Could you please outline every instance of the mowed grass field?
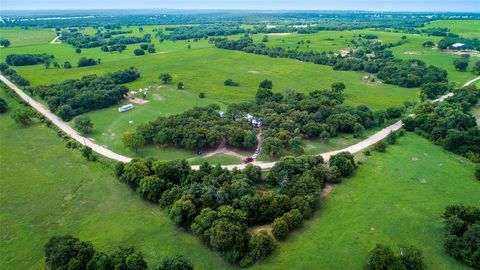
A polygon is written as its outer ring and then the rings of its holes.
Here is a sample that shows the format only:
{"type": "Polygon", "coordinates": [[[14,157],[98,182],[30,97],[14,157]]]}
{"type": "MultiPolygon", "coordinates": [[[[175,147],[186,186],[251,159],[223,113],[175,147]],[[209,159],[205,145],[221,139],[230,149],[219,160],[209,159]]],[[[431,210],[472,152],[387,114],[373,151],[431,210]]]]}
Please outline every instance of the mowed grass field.
{"type": "MultiPolygon", "coordinates": [[[[56,137],[55,132],[40,124],[34,124],[25,128],[15,124],[8,114],[0,114],[0,183],[2,187],[0,191],[0,232],[2,239],[0,246],[0,269],[45,269],[44,263],[43,246],[51,236],[70,234],[93,243],[97,250],[110,252],[118,246],[134,246],[142,252],[150,265],[157,265],[165,256],[184,255],[195,264],[196,269],[226,269],[230,268],[218,255],[212,252],[193,235],[177,230],[166,214],[156,206],[144,202],[125,185],[118,182],[112,175],[112,171],[95,162],[88,162],[76,151],[66,149],[60,139],[56,137]]],[[[0,88],[0,97],[6,98],[4,90],[0,88]]],[[[15,103],[8,99],[10,107],[15,107],[15,103]]]]}
{"type": "Polygon", "coordinates": [[[443,248],[443,237],[444,227],[440,216],[447,205],[461,203],[478,206],[480,202],[480,182],[474,179],[474,167],[472,163],[445,150],[414,134],[408,134],[399,140],[398,145],[390,146],[385,154],[374,152],[371,157],[360,157],[363,163],[352,177],[336,187],[321,203],[321,208],[312,219],[307,222],[302,229],[292,234],[286,241],[281,243],[275,253],[263,263],[253,268],[258,269],[361,269],[367,259],[368,253],[377,243],[390,245],[396,250],[400,244],[412,244],[422,250],[428,269],[438,270],[471,269],[447,255],[443,248]]]}
{"type": "MultiPolygon", "coordinates": [[[[22,75],[36,85],[42,85],[60,82],[68,78],[77,78],[90,74],[102,74],[133,66],[139,69],[142,75],[141,79],[129,84],[132,90],[147,86],[158,82],[158,73],[167,72],[173,75],[175,81],[182,81],[190,91],[195,93],[204,92],[208,97],[224,103],[236,102],[253,98],[260,81],[268,78],[274,82],[274,91],[282,91],[289,89],[307,93],[313,90],[328,88],[334,82],[343,81],[347,86],[346,95],[347,103],[353,105],[367,104],[374,109],[378,109],[401,104],[407,100],[417,100],[418,94],[418,89],[407,89],[391,85],[366,83],[361,79],[365,74],[359,72],[343,71],[334,71],[331,67],[301,62],[289,59],[277,59],[235,51],[231,51],[218,49],[204,40],[197,42],[178,41],[174,42],[166,41],[162,43],[154,39],[157,53],[138,57],[133,55],[133,50],[139,46],[138,44],[129,45],[126,51],[119,53],[106,53],[97,48],[83,49],[81,54],[76,54],[73,47],[67,44],[47,44],[14,48],[9,48],[0,50],[1,61],[10,53],[39,53],[43,52],[55,55],[58,62],[62,64],[67,60],[75,65],[80,57],[84,56],[102,59],[101,65],[89,67],[66,69],[45,68],[41,65],[14,68],[22,75]],[[223,85],[223,81],[230,78],[240,83],[240,87],[227,87],[223,85]],[[191,44],[191,49],[186,48],[191,44]]],[[[22,34],[20,29],[17,34],[22,34]]]]}
{"type": "MultiPolygon", "coordinates": [[[[9,48],[22,47],[26,46],[39,45],[50,43],[56,36],[56,32],[52,29],[42,29],[34,28],[26,29],[1,27],[0,32],[0,38],[5,38],[9,40],[11,44],[10,44],[9,48]]],[[[0,52],[4,52],[1,49],[0,52]]]]}
{"type": "Polygon", "coordinates": [[[450,29],[452,33],[458,34],[463,37],[472,38],[480,38],[480,20],[436,20],[438,21],[433,21],[425,25],[426,28],[439,27],[445,27],[450,29]]]}

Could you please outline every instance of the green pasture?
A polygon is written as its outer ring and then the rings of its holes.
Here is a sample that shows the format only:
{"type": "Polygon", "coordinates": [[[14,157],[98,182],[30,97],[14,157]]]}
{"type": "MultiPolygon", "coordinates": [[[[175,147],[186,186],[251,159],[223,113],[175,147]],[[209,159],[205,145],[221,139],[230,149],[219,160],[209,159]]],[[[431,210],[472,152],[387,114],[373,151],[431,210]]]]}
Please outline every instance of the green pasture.
{"type": "MultiPolygon", "coordinates": [[[[9,48],[13,48],[27,46],[46,44],[51,42],[56,36],[56,32],[52,29],[44,29],[34,28],[24,29],[9,27],[9,28],[3,26],[0,30],[0,38],[5,38],[9,40],[11,44],[9,48]]],[[[3,57],[4,48],[0,48],[0,53],[3,57]]]]}
{"type": "Polygon", "coordinates": [[[400,139],[397,145],[389,147],[386,153],[374,152],[371,157],[361,156],[362,164],[353,176],[334,188],[332,192],[321,203],[320,209],[311,220],[307,221],[303,228],[295,232],[284,242],[280,243],[275,253],[263,263],[253,269],[361,269],[367,259],[368,253],[377,243],[387,244],[396,249],[402,244],[413,244],[422,250],[428,269],[438,270],[471,269],[447,255],[443,247],[443,225],[441,215],[447,205],[458,203],[473,205],[480,205],[480,182],[474,179],[474,165],[468,161],[445,150],[414,134],[409,134],[400,139]]]}
{"type": "Polygon", "coordinates": [[[425,25],[426,28],[439,27],[443,27],[450,28],[451,32],[467,38],[480,38],[480,20],[436,20],[438,21],[433,21],[425,25]]]}
{"type": "MultiPolygon", "coordinates": [[[[384,43],[392,43],[401,40],[401,37],[407,34],[402,33],[382,32],[369,29],[361,29],[363,30],[341,31],[320,31],[316,33],[310,34],[286,33],[276,33],[268,34],[268,40],[265,44],[270,47],[281,47],[287,49],[296,49],[304,51],[314,50],[315,51],[336,52],[342,49],[347,49],[352,47],[351,40],[358,39],[358,35],[373,34],[378,36],[378,40],[384,43]],[[310,43],[306,42],[310,39],[310,43]]],[[[255,42],[260,42],[265,35],[266,34],[257,34],[253,36],[255,42]]],[[[414,35],[406,35],[410,37],[414,35]]]]}
{"type": "MultiPolygon", "coordinates": [[[[155,205],[144,202],[125,185],[118,182],[112,175],[112,171],[98,163],[86,161],[79,152],[65,148],[62,140],[56,137],[55,132],[40,124],[22,127],[13,122],[8,113],[0,115],[0,172],[0,182],[2,186],[0,190],[0,231],[2,238],[0,245],[0,269],[45,269],[44,263],[43,246],[51,236],[70,234],[93,243],[97,250],[110,252],[118,246],[129,246],[133,245],[143,253],[150,265],[157,265],[165,256],[184,255],[195,264],[196,269],[228,269],[229,267],[218,255],[212,252],[194,236],[183,231],[177,230],[166,214],[155,205]]],[[[7,97],[10,107],[18,106],[7,97]]],[[[4,90],[0,90],[0,97],[6,98],[4,90]]]]}

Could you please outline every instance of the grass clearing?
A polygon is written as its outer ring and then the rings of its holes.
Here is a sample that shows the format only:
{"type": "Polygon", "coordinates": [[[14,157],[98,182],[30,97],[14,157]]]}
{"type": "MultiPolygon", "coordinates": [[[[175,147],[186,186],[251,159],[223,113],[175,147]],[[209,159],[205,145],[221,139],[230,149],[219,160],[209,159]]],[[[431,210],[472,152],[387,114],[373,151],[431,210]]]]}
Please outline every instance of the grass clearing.
{"type": "Polygon", "coordinates": [[[439,27],[443,27],[450,28],[451,32],[459,35],[463,37],[472,38],[480,38],[480,20],[438,20],[425,24],[425,28],[439,27]]]}
{"type": "MultiPolygon", "coordinates": [[[[5,38],[9,40],[11,44],[9,48],[24,47],[24,46],[39,45],[51,42],[56,36],[56,32],[51,29],[45,29],[35,28],[23,29],[11,27],[2,27],[0,33],[0,38],[5,38]]],[[[0,53],[2,56],[4,52],[2,47],[2,49],[0,49],[0,53]]],[[[31,53],[36,53],[35,51],[31,53]]]]}
{"type": "Polygon", "coordinates": [[[363,163],[352,177],[336,187],[322,203],[321,208],[311,220],[307,221],[303,228],[290,236],[287,241],[280,244],[276,252],[262,264],[253,269],[361,269],[367,258],[368,252],[378,243],[388,244],[395,248],[402,244],[413,244],[422,250],[428,269],[470,269],[447,255],[443,248],[443,224],[440,216],[446,205],[460,203],[472,205],[480,205],[480,183],[474,179],[474,165],[468,161],[445,150],[414,134],[408,134],[399,140],[398,144],[388,148],[386,153],[375,153],[370,157],[362,157],[363,163]]]}
{"type": "MultiPolygon", "coordinates": [[[[0,245],[1,269],[44,269],[43,246],[51,236],[69,234],[76,236],[83,240],[92,242],[97,250],[110,252],[119,245],[126,246],[133,245],[143,253],[150,265],[157,265],[164,256],[183,255],[193,262],[197,269],[228,269],[229,267],[217,254],[213,253],[193,235],[177,230],[166,214],[155,205],[145,203],[125,185],[120,183],[111,175],[111,171],[97,163],[87,161],[76,151],[66,149],[53,131],[40,124],[34,124],[24,128],[14,123],[7,114],[1,114],[0,119],[0,141],[1,145],[0,158],[1,183],[0,198],[0,231],[2,238],[0,245]]],[[[16,106],[1,89],[0,96],[7,99],[11,108],[16,106]]]]}
{"type": "Polygon", "coordinates": [[[209,157],[198,157],[188,160],[190,164],[195,165],[201,165],[207,162],[213,165],[218,165],[218,164],[222,165],[237,164],[241,164],[243,160],[237,157],[221,153],[219,153],[209,157]]]}

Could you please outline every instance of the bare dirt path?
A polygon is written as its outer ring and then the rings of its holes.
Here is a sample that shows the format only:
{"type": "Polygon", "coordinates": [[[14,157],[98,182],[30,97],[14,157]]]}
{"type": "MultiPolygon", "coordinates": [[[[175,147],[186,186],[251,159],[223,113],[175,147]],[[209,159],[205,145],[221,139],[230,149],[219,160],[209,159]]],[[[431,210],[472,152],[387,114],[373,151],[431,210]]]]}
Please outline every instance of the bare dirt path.
{"type": "Polygon", "coordinates": [[[62,42],[59,42],[59,38],[62,36],[60,35],[56,36],[50,43],[51,44],[59,44],[62,42]]]}
{"type": "MultiPolygon", "coordinates": [[[[26,102],[72,138],[83,145],[91,147],[93,151],[108,158],[118,161],[125,162],[129,162],[131,158],[121,155],[95,143],[87,138],[82,136],[67,124],[60,119],[41,104],[33,99],[2,75],[0,75],[0,80],[4,82],[8,87],[14,91],[26,102]]],[[[341,152],[347,151],[353,154],[357,153],[373,145],[388,136],[391,131],[395,131],[401,128],[403,124],[401,120],[383,129],[364,140],[358,143],[345,148],[320,154],[327,161],[331,156],[341,152]]],[[[275,164],[275,162],[267,162],[255,161],[249,164],[257,165],[263,169],[271,169],[275,164]]],[[[228,169],[238,168],[239,169],[243,168],[248,164],[238,164],[234,165],[228,165],[222,166],[228,169]]],[[[480,79],[480,76],[464,84],[464,87],[473,83],[480,79]]],[[[439,98],[441,102],[452,93],[449,93],[439,98]]],[[[191,165],[192,169],[196,170],[200,166],[191,165]]]]}

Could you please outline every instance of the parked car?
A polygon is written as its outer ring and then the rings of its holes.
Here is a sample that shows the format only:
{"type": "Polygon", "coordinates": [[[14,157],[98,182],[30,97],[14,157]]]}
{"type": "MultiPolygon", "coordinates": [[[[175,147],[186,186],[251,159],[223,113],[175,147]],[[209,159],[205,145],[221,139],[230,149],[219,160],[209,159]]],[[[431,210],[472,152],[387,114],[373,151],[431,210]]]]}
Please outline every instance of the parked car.
{"type": "Polygon", "coordinates": [[[244,163],[247,164],[253,162],[254,159],[251,157],[246,157],[248,158],[244,159],[244,163]]]}

